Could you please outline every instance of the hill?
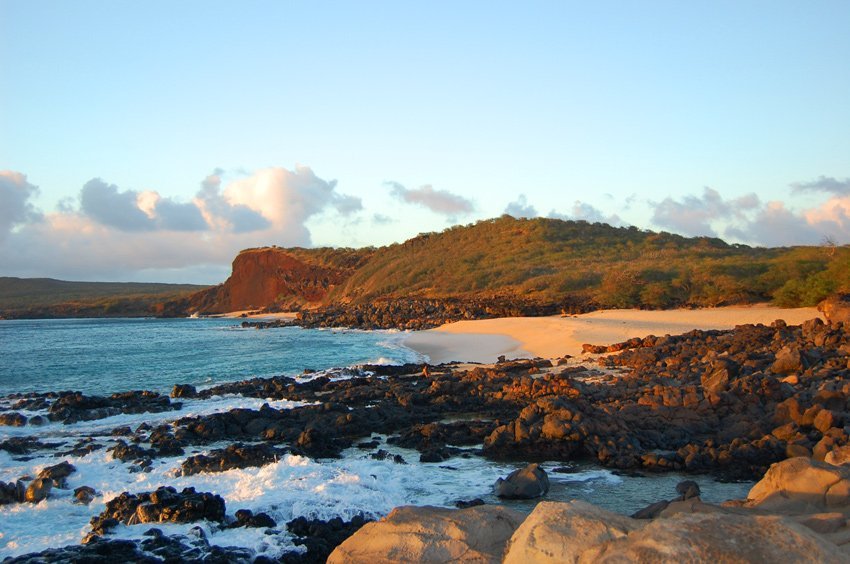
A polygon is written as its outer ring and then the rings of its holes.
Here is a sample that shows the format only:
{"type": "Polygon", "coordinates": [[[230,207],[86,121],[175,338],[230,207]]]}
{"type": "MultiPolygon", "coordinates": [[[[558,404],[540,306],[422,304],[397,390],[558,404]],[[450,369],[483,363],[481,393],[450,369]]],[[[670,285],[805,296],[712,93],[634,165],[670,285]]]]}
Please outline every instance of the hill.
{"type": "Polygon", "coordinates": [[[198,292],[206,286],[183,284],[84,282],[66,281],[47,278],[32,278],[0,277],[0,316],[11,318],[71,317],[145,316],[157,314],[160,303],[198,292]]]}
{"type": "Polygon", "coordinates": [[[277,247],[245,250],[234,261],[234,274],[224,284],[197,294],[181,304],[171,304],[173,313],[208,312],[254,308],[291,309],[321,307],[348,324],[370,324],[357,320],[380,318],[376,326],[392,325],[399,316],[421,315],[450,303],[450,319],[508,312],[546,312],[559,309],[704,307],[770,301],[786,307],[813,305],[832,292],[850,290],[850,247],[811,247],[761,248],[729,244],[717,238],[683,236],[593,223],[542,218],[522,219],[505,216],[435,233],[425,233],[405,242],[375,249],[282,249],[277,247]],[[408,311],[394,316],[392,308],[408,311]]]}

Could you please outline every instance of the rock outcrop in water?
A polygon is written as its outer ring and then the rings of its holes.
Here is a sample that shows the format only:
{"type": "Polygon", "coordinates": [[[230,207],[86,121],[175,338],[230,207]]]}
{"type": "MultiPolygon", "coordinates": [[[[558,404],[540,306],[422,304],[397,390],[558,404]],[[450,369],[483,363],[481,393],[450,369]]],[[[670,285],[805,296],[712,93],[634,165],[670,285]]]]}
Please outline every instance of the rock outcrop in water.
{"type": "Polygon", "coordinates": [[[144,523],[170,522],[177,523],[189,523],[201,520],[223,522],[225,515],[225,502],[220,496],[205,492],[196,492],[194,488],[185,488],[179,492],[173,487],[163,486],[152,492],[133,494],[125,492],[109,501],[102,513],[91,520],[92,531],[87,539],[89,542],[96,536],[107,534],[116,526],[120,524],[130,525],[144,523]]]}

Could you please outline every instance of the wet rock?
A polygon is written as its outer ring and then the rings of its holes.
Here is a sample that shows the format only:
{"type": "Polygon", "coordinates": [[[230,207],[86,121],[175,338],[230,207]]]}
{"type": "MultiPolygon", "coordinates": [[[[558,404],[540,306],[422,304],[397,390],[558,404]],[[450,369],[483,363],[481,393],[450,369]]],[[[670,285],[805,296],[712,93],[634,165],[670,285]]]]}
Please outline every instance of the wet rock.
{"type": "Polygon", "coordinates": [[[494,485],[495,494],[500,498],[513,499],[533,499],[545,495],[549,490],[550,485],[546,472],[537,463],[532,463],[522,469],[516,470],[510,474],[505,478],[499,478],[494,485]]]}
{"type": "Polygon", "coordinates": [[[97,493],[95,489],[89,486],[82,486],[74,489],[74,494],[75,502],[86,505],[90,504],[94,499],[96,497],[97,493]]]}
{"type": "Polygon", "coordinates": [[[676,486],[676,492],[680,494],[679,500],[683,501],[694,498],[699,498],[701,493],[699,485],[695,482],[691,480],[686,480],[678,483],[676,486]]]}
{"type": "Polygon", "coordinates": [[[37,478],[29,484],[26,490],[24,499],[28,502],[33,503],[38,503],[47,498],[51,491],[53,486],[52,480],[48,478],[37,478]]]}
{"type": "Polygon", "coordinates": [[[42,469],[37,476],[38,479],[47,479],[51,481],[53,487],[62,488],[66,488],[66,478],[77,470],[75,467],[67,461],[64,461],[59,464],[42,469]]]}
{"type": "Polygon", "coordinates": [[[56,444],[44,443],[33,437],[13,437],[0,442],[0,450],[4,450],[15,455],[24,455],[29,454],[34,451],[56,446],[56,444]]]}
{"type": "Polygon", "coordinates": [[[196,455],[189,458],[181,464],[181,471],[184,476],[205,472],[221,472],[237,468],[258,467],[275,462],[287,452],[283,449],[279,449],[266,444],[250,445],[235,443],[223,449],[212,450],[208,455],[196,455]]]}
{"type": "Polygon", "coordinates": [[[271,528],[276,527],[277,523],[266,513],[262,512],[254,515],[253,512],[247,509],[240,509],[235,512],[235,521],[228,526],[231,528],[245,527],[260,528],[271,528]]]}
{"type": "Polygon", "coordinates": [[[4,505],[23,502],[25,500],[26,486],[20,479],[15,482],[8,482],[8,483],[0,481],[0,505],[4,505]]]}
{"type": "Polygon", "coordinates": [[[114,526],[120,523],[131,525],[140,523],[161,522],[188,523],[204,519],[211,521],[222,522],[225,514],[225,502],[220,496],[205,492],[196,492],[194,488],[185,488],[179,493],[174,487],[160,487],[156,491],[136,494],[125,492],[108,502],[103,512],[91,520],[92,532],[90,536],[107,534],[114,526]]]}
{"type": "Polygon", "coordinates": [[[49,408],[49,419],[53,421],[60,421],[67,424],[83,421],[96,420],[124,413],[155,413],[172,410],[180,409],[181,404],[170,402],[169,398],[154,392],[146,391],[133,391],[113,394],[107,397],[103,396],[88,396],[78,392],[62,392],[49,408]]]}
{"type": "Polygon", "coordinates": [[[0,413],[0,425],[5,426],[10,426],[21,427],[27,425],[28,418],[25,416],[17,412],[8,412],[4,413],[0,413]]]}
{"type": "Polygon", "coordinates": [[[326,521],[315,519],[311,520],[301,517],[295,519],[287,523],[287,528],[291,534],[295,535],[295,544],[306,548],[306,552],[284,554],[280,561],[286,563],[324,563],[337,546],[361,529],[369,520],[360,514],[348,521],[344,521],[338,517],[326,521]]]}
{"type": "Polygon", "coordinates": [[[454,506],[459,509],[464,509],[472,507],[480,506],[481,505],[485,505],[485,501],[479,498],[475,498],[470,500],[460,500],[455,502],[454,506]]]}
{"type": "Polygon", "coordinates": [[[193,398],[197,397],[197,392],[196,388],[192,385],[186,384],[176,384],[173,388],[170,395],[171,398],[193,398]]]}

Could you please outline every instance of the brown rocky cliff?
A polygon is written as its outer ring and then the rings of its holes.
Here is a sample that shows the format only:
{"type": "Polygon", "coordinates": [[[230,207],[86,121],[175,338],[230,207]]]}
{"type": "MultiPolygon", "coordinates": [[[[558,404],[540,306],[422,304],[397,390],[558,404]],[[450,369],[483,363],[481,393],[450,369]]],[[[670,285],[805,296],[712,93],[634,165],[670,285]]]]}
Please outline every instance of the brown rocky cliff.
{"type": "Polygon", "coordinates": [[[350,275],[356,265],[344,260],[314,260],[307,250],[297,254],[281,248],[269,247],[242,251],[233,261],[231,276],[222,284],[194,294],[179,304],[165,304],[165,311],[176,314],[189,314],[197,312],[204,314],[224,313],[243,310],[296,308],[308,304],[321,302],[332,288],[344,282],[350,275]]]}

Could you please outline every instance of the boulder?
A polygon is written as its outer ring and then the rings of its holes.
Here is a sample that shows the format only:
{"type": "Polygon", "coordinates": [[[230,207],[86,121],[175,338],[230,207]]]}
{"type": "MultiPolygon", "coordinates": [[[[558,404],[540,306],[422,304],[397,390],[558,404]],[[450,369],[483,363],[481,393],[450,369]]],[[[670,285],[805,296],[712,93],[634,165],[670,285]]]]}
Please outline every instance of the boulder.
{"type": "Polygon", "coordinates": [[[90,541],[96,536],[106,534],[114,527],[121,523],[132,525],[141,523],[158,522],[189,523],[204,519],[219,522],[223,521],[225,514],[225,501],[220,496],[206,492],[197,492],[193,487],[185,488],[179,493],[174,487],[161,487],[154,491],[135,494],[125,492],[109,501],[101,514],[91,519],[92,531],[84,541],[90,541]]]}
{"type": "Polygon", "coordinates": [[[397,508],[380,521],[367,524],[336,548],[327,560],[330,564],[348,562],[436,562],[465,561],[487,563],[500,563],[507,542],[524,518],[522,514],[504,507],[485,505],[464,509],[448,509],[428,506],[422,507],[405,506],[397,508]]]}
{"type": "Polygon", "coordinates": [[[693,514],[677,514],[675,518],[654,520],[623,538],[608,541],[584,551],[577,561],[582,562],[813,562],[830,563],[847,562],[847,556],[836,546],[805,527],[784,517],[735,515],[716,513],[697,513],[693,514]]]}
{"type": "Polygon", "coordinates": [[[5,426],[13,426],[18,427],[25,426],[28,420],[27,417],[17,412],[8,412],[0,414],[0,425],[5,426]]]}
{"type": "Polygon", "coordinates": [[[171,392],[170,397],[173,398],[192,398],[197,397],[197,392],[196,388],[192,385],[188,384],[175,384],[171,392]]]}
{"type": "Polygon", "coordinates": [[[694,498],[700,499],[701,491],[699,485],[695,482],[691,480],[686,480],[679,482],[676,486],[676,492],[680,494],[678,501],[682,501],[694,498]]]}
{"type": "Polygon", "coordinates": [[[546,472],[537,463],[532,463],[522,469],[516,470],[510,474],[505,478],[499,478],[494,485],[495,493],[499,498],[514,499],[533,499],[545,495],[549,490],[550,485],[546,472]]]}
{"type": "Polygon", "coordinates": [[[22,502],[25,499],[26,487],[20,479],[15,482],[8,482],[8,483],[0,481],[0,505],[3,505],[22,502]]]}
{"type": "Polygon", "coordinates": [[[54,487],[60,488],[64,488],[66,484],[66,478],[71,474],[76,471],[75,467],[67,461],[64,461],[56,465],[44,468],[38,473],[37,478],[49,479],[54,487]]]}
{"type": "Polygon", "coordinates": [[[843,446],[834,449],[825,455],[824,462],[838,466],[850,463],[850,446],[843,446]]]}
{"type": "Polygon", "coordinates": [[[603,542],[624,538],[630,532],[638,529],[642,523],[628,517],[608,511],[583,501],[575,500],[566,503],[541,501],[510,538],[504,564],[523,564],[529,562],[541,563],[546,562],[576,562],[583,552],[603,542]]]}
{"type": "Polygon", "coordinates": [[[97,493],[95,489],[89,486],[82,486],[75,489],[74,492],[75,503],[87,505],[96,497],[97,493]]]}
{"type": "Polygon", "coordinates": [[[47,498],[53,486],[51,479],[47,478],[35,478],[26,489],[24,500],[28,502],[37,503],[47,498]]]}
{"type": "Polygon", "coordinates": [[[771,367],[771,371],[777,374],[787,374],[799,372],[804,369],[804,360],[802,354],[799,349],[791,345],[787,345],[776,353],[774,362],[771,367]]]}
{"type": "Polygon", "coordinates": [[[831,323],[836,323],[841,322],[846,323],[850,323],[850,294],[836,294],[825,299],[817,306],[819,311],[823,313],[825,318],[831,323]]]}
{"type": "Polygon", "coordinates": [[[782,461],[771,466],[761,481],[755,484],[747,496],[747,507],[789,514],[818,513],[828,508],[832,509],[850,506],[850,466],[836,466],[804,457],[798,457],[782,461]]]}

